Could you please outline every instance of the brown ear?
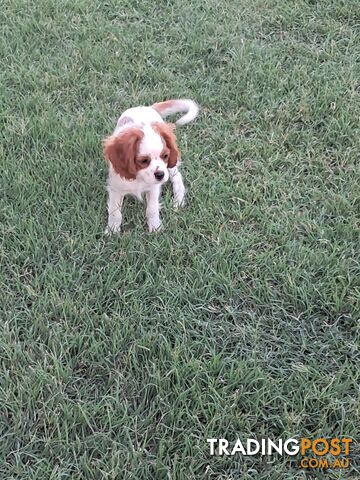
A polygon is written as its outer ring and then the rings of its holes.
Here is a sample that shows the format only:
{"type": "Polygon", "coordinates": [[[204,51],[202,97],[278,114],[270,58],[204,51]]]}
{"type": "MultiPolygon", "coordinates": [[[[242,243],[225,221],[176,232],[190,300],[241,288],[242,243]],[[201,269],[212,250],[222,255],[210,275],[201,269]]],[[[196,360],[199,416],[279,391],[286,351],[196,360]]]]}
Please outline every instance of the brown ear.
{"type": "Polygon", "coordinates": [[[103,145],[103,150],[105,158],[111,163],[116,173],[127,179],[135,179],[137,171],[135,159],[139,142],[143,137],[143,132],[136,128],[129,128],[119,134],[115,134],[105,139],[103,145]]]}
{"type": "Polygon", "coordinates": [[[180,153],[177,146],[175,134],[173,132],[175,129],[175,125],[168,123],[155,123],[154,128],[162,137],[170,151],[168,164],[168,168],[172,168],[176,166],[180,153]]]}

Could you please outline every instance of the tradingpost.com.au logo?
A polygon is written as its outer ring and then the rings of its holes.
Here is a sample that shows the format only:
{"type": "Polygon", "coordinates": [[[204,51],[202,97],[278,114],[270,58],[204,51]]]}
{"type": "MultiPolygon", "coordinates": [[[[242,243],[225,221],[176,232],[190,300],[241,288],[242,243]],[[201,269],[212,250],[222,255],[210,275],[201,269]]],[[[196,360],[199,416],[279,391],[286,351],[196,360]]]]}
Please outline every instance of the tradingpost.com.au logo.
{"type": "Polygon", "coordinates": [[[228,440],[221,438],[207,438],[210,448],[210,455],[222,455],[231,456],[235,455],[252,456],[258,455],[269,456],[276,454],[281,456],[285,455],[294,456],[300,454],[298,467],[302,469],[342,469],[349,468],[351,460],[350,455],[350,447],[353,440],[350,438],[333,438],[329,439],[323,438],[318,438],[314,439],[304,438],[296,439],[292,438],[284,440],[280,439],[274,441],[268,438],[263,438],[259,440],[253,439],[247,439],[245,442],[238,439],[231,444],[228,440]]]}

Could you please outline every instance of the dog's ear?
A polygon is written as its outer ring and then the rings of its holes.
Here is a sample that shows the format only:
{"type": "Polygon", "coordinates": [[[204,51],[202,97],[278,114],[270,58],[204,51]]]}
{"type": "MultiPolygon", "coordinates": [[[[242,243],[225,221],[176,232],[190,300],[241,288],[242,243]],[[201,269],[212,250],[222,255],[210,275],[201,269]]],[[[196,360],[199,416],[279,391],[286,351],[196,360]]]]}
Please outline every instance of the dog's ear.
{"type": "Polygon", "coordinates": [[[138,144],[143,137],[143,132],[137,128],[129,128],[119,134],[114,134],[104,140],[103,145],[104,158],[109,161],[117,174],[126,179],[135,179],[137,171],[136,166],[136,156],[138,144]]]}
{"type": "Polygon", "coordinates": [[[155,130],[160,134],[170,151],[168,164],[168,168],[172,168],[176,166],[180,155],[176,142],[176,138],[174,133],[173,133],[175,129],[175,125],[170,123],[156,123],[153,125],[155,130]]]}

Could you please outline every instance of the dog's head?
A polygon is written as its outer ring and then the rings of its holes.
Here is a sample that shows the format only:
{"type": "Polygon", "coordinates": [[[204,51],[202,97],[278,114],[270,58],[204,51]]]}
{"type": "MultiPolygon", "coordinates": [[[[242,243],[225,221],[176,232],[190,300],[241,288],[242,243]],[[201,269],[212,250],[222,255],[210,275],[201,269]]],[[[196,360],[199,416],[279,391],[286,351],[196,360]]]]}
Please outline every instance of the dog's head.
{"type": "Polygon", "coordinates": [[[129,127],[119,133],[116,133],[104,140],[104,156],[111,164],[115,172],[125,179],[130,180],[139,179],[149,185],[165,183],[169,177],[167,168],[171,168],[176,165],[179,157],[179,151],[176,144],[176,138],[174,134],[174,125],[166,123],[156,123],[140,127],[129,127]]]}

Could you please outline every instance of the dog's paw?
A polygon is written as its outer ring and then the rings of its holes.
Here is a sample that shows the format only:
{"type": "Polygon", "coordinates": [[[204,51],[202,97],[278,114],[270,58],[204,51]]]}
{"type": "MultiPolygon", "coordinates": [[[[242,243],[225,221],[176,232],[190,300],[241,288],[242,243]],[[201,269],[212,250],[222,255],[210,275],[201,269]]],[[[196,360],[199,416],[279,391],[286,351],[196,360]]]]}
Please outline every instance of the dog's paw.
{"type": "Polygon", "coordinates": [[[176,211],[177,210],[184,207],[185,205],[185,198],[184,196],[180,198],[175,198],[173,202],[173,207],[176,211]]]}
{"type": "Polygon", "coordinates": [[[153,222],[149,222],[148,225],[149,231],[150,233],[157,232],[161,231],[163,228],[161,221],[151,221],[153,222]]]}
{"type": "Polygon", "coordinates": [[[110,225],[107,225],[107,226],[104,232],[105,234],[105,235],[120,234],[121,230],[121,225],[119,224],[114,224],[110,225]]]}

